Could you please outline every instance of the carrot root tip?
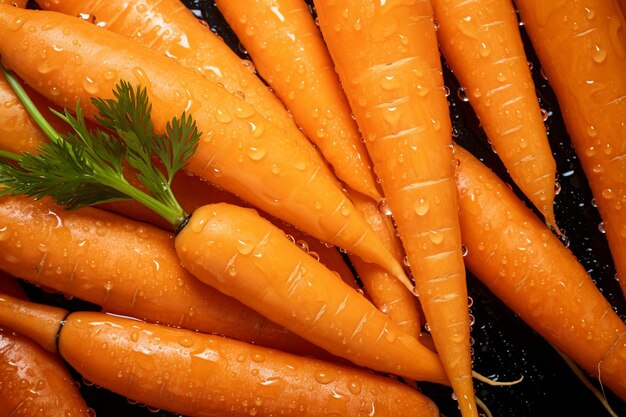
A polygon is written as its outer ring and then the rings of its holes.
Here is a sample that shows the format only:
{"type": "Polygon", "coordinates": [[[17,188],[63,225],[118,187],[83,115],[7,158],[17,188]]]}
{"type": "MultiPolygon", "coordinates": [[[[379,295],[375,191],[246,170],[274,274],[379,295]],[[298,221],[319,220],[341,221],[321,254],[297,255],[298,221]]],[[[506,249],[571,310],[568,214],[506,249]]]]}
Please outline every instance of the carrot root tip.
{"type": "Polygon", "coordinates": [[[515,385],[523,381],[524,377],[522,374],[519,379],[512,381],[495,381],[475,371],[472,371],[473,377],[477,380],[491,386],[510,386],[515,385]]]}

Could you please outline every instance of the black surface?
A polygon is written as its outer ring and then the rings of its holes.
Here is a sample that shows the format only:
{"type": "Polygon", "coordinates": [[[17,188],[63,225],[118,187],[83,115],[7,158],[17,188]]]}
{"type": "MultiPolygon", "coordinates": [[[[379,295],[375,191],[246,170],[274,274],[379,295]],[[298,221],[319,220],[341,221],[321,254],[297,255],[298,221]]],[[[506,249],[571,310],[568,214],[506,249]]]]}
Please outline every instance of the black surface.
{"type": "MultiPolygon", "coordinates": [[[[484,375],[502,380],[513,380],[523,375],[524,381],[512,387],[490,387],[476,382],[476,394],[485,402],[496,417],[557,416],[601,416],[608,415],[596,399],[577,379],[552,348],[492,295],[483,285],[470,275],[468,284],[473,303],[471,311],[476,320],[472,330],[475,369],[484,375]]],[[[550,113],[546,124],[549,129],[549,138],[557,163],[561,191],[556,200],[556,215],[558,223],[569,239],[569,247],[584,266],[621,317],[626,319],[626,306],[618,284],[605,237],[599,230],[600,218],[592,202],[592,196],[583,172],[571,146],[553,93],[540,71],[540,66],[527,39],[523,33],[541,106],[550,113]]],[[[469,104],[459,99],[457,92],[459,85],[444,64],[445,81],[451,92],[449,97],[455,140],[481,159],[508,183],[512,183],[502,165],[490,147],[469,104]]],[[[132,404],[124,398],[92,385],[76,375],[86,400],[98,416],[171,416],[172,414],[132,404]]],[[[214,30],[243,57],[247,56],[211,1],[184,1],[199,16],[205,19],[214,30]]],[[[449,389],[424,383],[420,388],[437,403],[444,415],[450,417],[459,415],[449,389]]],[[[94,308],[85,304],[31,289],[30,294],[40,300],[53,304],[68,305],[73,309],[94,308]]],[[[626,404],[606,390],[607,397],[619,416],[626,416],[626,404]]],[[[513,186],[520,197],[521,193],[513,186]]]]}

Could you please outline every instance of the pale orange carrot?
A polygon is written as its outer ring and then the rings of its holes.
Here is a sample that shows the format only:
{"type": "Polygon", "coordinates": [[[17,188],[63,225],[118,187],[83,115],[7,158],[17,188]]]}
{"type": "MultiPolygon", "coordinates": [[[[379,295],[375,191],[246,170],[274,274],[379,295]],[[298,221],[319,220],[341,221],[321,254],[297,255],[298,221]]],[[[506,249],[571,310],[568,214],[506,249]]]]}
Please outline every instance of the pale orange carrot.
{"type": "Polygon", "coordinates": [[[252,204],[298,227],[322,240],[335,244],[371,262],[379,264],[409,285],[401,264],[395,260],[347,198],[326,166],[316,157],[313,149],[305,149],[290,136],[262,117],[252,106],[210,81],[129,39],[103,30],[78,19],[52,12],[24,10],[1,6],[0,25],[2,62],[48,98],[61,105],[74,107],[78,101],[83,103],[86,117],[94,117],[95,109],[89,99],[95,95],[110,97],[117,79],[126,79],[146,87],[152,103],[152,120],[157,131],[163,132],[168,121],[186,111],[199,121],[198,128],[204,134],[196,152],[189,160],[188,170],[238,195],[252,204]],[[33,53],[23,54],[19,48],[26,42],[33,53]],[[43,62],[39,56],[44,50],[47,54],[43,62]],[[73,73],[70,80],[66,73],[73,73]]]}
{"type": "Polygon", "coordinates": [[[514,181],[543,215],[549,224],[556,227],[553,205],[555,188],[556,164],[552,155],[519,30],[518,20],[511,0],[487,0],[476,2],[461,0],[431,0],[439,27],[437,33],[439,44],[448,64],[465,90],[465,94],[476,113],[487,136],[514,181]]]}
{"type": "Polygon", "coordinates": [[[440,59],[433,21],[432,9],[428,1],[350,1],[317,0],[315,4],[321,29],[368,149],[407,254],[422,306],[439,354],[455,391],[463,416],[477,416],[472,380],[467,289],[461,247],[461,237],[458,221],[457,191],[455,186],[449,111],[443,88],[440,59]]]}

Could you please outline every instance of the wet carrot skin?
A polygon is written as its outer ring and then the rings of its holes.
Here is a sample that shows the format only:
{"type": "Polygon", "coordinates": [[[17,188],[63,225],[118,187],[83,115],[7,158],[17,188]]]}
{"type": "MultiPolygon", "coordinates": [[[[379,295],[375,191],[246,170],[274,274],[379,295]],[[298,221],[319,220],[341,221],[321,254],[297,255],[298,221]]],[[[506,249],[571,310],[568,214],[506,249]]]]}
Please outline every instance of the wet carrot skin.
{"type": "Polygon", "coordinates": [[[255,216],[253,210],[224,204],[213,204],[196,210],[185,227],[176,237],[176,250],[183,265],[200,280],[237,299],[304,338],[336,355],[362,366],[419,380],[447,383],[447,378],[436,355],[422,345],[413,337],[409,336],[357,292],[338,279],[324,267],[308,257],[302,257],[282,232],[270,223],[255,216]],[[280,260],[275,256],[281,254],[280,260]]]}
{"type": "MultiPolygon", "coordinates": [[[[616,0],[599,1],[589,0],[578,2],[552,2],[547,6],[538,1],[518,0],[516,4],[544,71],[556,95],[569,134],[587,177],[601,216],[618,276],[626,277],[626,217],[623,212],[626,201],[626,143],[624,139],[626,132],[626,81],[622,74],[626,65],[626,23],[616,0]]],[[[626,279],[620,279],[621,290],[626,294],[626,279]]]]}
{"type": "Polygon", "coordinates": [[[465,93],[492,145],[514,180],[551,225],[556,224],[553,210],[556,164],[552,155],[519,30],[518,20],[511,0],[489,0],[477,2],[434,0],[432,4],[439,25],[437,36],[441,50],[459,82],[465,89],[465,93]]]}
{"type": "Polygon", "coordinates": [[[240,303],[199,282],[181,266],[174,250],[172,235],[157,228],[96,209],[84,209],[68,212],[46,199],[37,201],[23,197],[1,197],[0,202],[0,224],[4,224],[0,239],[0,269],[29,281],[46,286],[102,306],[106,311],[200,331],[220,334],[293,352],[304,352],[323,356],[324,352],[276,325],[240,303]]]}
{"type": "Polygon", "coordinates": [[[43,349],[35,342],[9,329],[0,329],[0,417],[87,417],[91,415],[88,410],[67,370],[58,356],[43,349]]]}
{"type": "Polygon", "coordinates": [[[468,249],[465,259],[469,269],[501,300],[548,341],[575,361],[590,374],[600,378],[603,384],[626,400],[626,383],[624,376],[626,369],[626,326],[614,311],[574,256],[560,241],[513,193],[495,174],[464,150],[457,146],[454,152],[460,163],[456,171],[460,197],[460,218],[464,242],[468,249]]]}
{"type": "Polygon", "coordinates": [[[259,115],[251,105],[226,91],[222,87],[127,38],[105,31],[79,19],[52,12],[24,10],[0,6],[4,8],[0,21],[0,33],[11,34],[12,42],[0,42],[3,64],[22,76],[24,80],[45,96],[58,104],[71,108],[80,100],[87,116],[92,118],[95,108],[88,102],[91,96],[111,97],[113,88],[120,78],[146,87],[152,102],[152,118],[158,132],[164,130],[167,121],[187,110],[196,120],[203,135],[197,151],[189,161],[188,170],[230,191],[252,204],[297,226],[320,239],[337,245],[367,260],[380,264],[400,277],[404,272],[345,196],[337,181],[321,159],[313,157],[314,148],[305,149],[291,137],[259,115]],[[42,53],[22,54],[24,46],[42,53]]]}
{"type": "Polygon", "coordinates": [[[59,335],[59,352],[84,377],[96,383],[142,403],[192,416],[212,416],[217,415],[242,416],[296,415],[315,416],[328,414],[347,415],[366,415],[375,411],[376,415],[389,416],[403,416],[407,413],[418,416],[438,416],[437,407],[424,396],[404,385],[363,371],[305,358],[228,339],[138,322],[96,313],[73,313],[68,318],[59,335]],[[102,367],[102,358],[106,358],[110,366],[102,367]]]}
{"type": "Polygon", "coordinates": [[[352,117],[352,113],[319,30],[304,0],[257,0],[219,1],[215,3],[252,58],[258,72],[291,111],[295,120],[332,166],[337,176],[350,187],[377,201],[381,199],[371,167],[371,163],[357,126],[352,117]]]}

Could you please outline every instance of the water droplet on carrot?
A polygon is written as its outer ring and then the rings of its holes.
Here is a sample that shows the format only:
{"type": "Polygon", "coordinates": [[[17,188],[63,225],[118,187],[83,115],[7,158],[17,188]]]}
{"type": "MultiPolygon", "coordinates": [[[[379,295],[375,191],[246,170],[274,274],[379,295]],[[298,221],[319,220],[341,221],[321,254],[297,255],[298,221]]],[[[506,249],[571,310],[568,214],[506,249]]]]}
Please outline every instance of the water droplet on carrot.
{"type": "Polygon", "coordinates": [[[486,44],[485,43],[481,43],[479,51],[479,53],[481,57],[485,57],[489,56],[491,52],[491,48],[486,44]]]}
{"type": "Polygon", "coordinates": [[[357,395],[361,393],[362,389],[362,385],[360,381],[350,381],[348,385],[348,388],[350,392],[354,395],[357,395]]]}
{"type": "Polygon", "coordinates": [[[384,76],[380,83],[381,88],[385,90],[391,90],[396,88],[399,87],[399,83],[397,79],[396,79],[394,75],[388,75],[384,76]]]}
{"type": "Polygon", "coordinates": [[[324,371],[317,371],[314,375],[315,380],[319,383],[322,384],[327,384],[331,382],[335,379],[334,375],[330,372],[324,371]]]}
{"type": "Polygon", "coordinates": [[[417,215],[422,216],[426,215],[428,213],[430,206],[429,201],[422,197],[417,200],[417,201],[414,207],[414,209],[417,215]]]}
{"type": "Polygon", "coordinates": [[[251,147],[249,148],[248,149],[247,154],[249,158],[255,161],[258,161],[262,159],[266,156],[267,152],[265,148],[257,147],[251,147]]]}
{"type": "Polygon", "coordinates": [[[441,244],[444,239],[444,233],[443,233],[439,231],[430,231],[432,232],[428,235],[430,240],[433,244],[437,245],[441,244]]]}
{"type": "Polygon", "coordinates": [[[606,50],[601,48],[601,47],[597,44],[593,46],[592,53],[592,57],[593,61],[599,64],[605,61],[607,56],[607,54],[606,50]]]}
{"type": "Polygon", "coordinates": [[[600,222],[598,225],[598,229],[600,232],[600,233],[604,234],[606,233],[605,226],[604,222],[600,222]]]}
{"type": "Polygon", "coordinates": [[[457,94],[458,98],[464,102],[468,102],[469,100],[469,98],[467,96],[466,91],[464,87],[459,87],[457,91],[457,94]]]}
{"type": "Polygon", "coordinates": [[[380,213],[386,216],[391,216],[392,214],[391,210],[387,203],[386,199],[382,198],[384,199],[379,200],[377,204],[377,208],[380,213]]]}
{"type": "Polygon", "coordinates": [[[98,86],[93,79],[88,76],[86,76],[83,80],[82,84],[84,89],[89,95],[94,96],[98,94],[99,90],[98,86]]]}
{"type": "Polygon", "coordinates": [[[221,123],[229,123],[232,121],[232,117],[226,112],[221,109],[217,109],[215,116],[217,121],[221,123]]]}

